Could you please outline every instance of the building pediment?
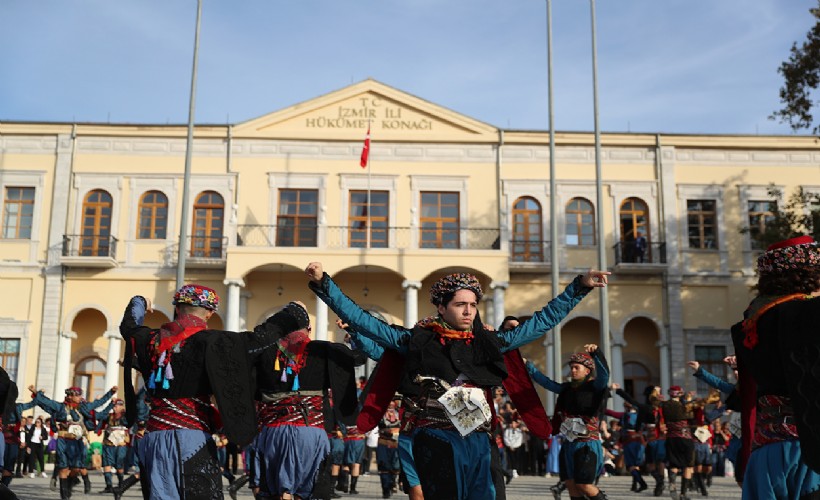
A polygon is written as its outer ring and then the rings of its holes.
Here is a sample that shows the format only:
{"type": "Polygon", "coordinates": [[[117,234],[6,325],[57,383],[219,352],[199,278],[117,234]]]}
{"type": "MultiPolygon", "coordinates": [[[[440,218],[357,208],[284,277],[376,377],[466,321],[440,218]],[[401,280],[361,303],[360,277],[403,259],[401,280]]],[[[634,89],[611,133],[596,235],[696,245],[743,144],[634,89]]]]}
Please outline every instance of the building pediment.
{"type": "Polygon", "coordinates": [[[410,142],[497,142],[499,133],[496,128],[380,83],[374,80],[367,80],[342,89],[264,116],[236,125],[233,130],[233,137],[311,140],[363,140],[370,125],[372,141],[410,142]]]}

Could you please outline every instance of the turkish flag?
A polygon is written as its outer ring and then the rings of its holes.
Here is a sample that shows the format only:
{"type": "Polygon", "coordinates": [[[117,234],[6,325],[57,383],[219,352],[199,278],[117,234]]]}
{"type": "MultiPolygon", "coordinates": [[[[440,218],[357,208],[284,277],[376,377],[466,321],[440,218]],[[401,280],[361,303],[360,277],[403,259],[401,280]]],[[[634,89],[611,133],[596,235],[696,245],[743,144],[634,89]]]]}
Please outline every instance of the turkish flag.
{"type": "Polygon", "coordinates": [[[368,160],[370,148],[370,127],[368,126],[367,134],[364,143],[363,149],[361,154],[360,165],[362,168],[366,168],[368,164],[368,160]]]}

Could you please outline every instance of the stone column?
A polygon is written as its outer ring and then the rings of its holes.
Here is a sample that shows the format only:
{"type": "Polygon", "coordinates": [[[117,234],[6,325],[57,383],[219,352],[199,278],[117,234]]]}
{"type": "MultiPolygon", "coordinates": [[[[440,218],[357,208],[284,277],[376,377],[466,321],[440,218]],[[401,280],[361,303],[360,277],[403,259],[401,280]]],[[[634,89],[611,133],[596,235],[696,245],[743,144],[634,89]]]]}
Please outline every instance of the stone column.
{"type": "Polygon", "coordinates": [[[226,330],[235,332],[239,330],[240,294],[241,288],[244,288],[245,284],[242,279],[225,279],[223,283],[227,286],[227,305],[225,319],[226,330]]]}
{"type": "Polygon", "coordinates": [[[665,391],[672,385],[671,381],[670,354],[669,343],[665,335],[663,335],[656,345],[659,349],[660,367],[660,385],[665,391]]]}
{"type": "Polygon", "coordinates": [[[54,391],[53,389],[52,400],[61,401],[64,399],[64,390],[69,387],[69,371],[71,355],[72,341],[77,338],[77,334],[72,331],[64,331],[59,334],[57,350],[57,358],[54,391]]]}
{"type": "MultiPolygon", "coordinates": [[[[618,383],[623,389],[623,358],[622,354],[623,348],[626,344],[625,340],[615,337],[613,340],[611,347],[612,358],[609,362],[610,372],[610,384],[614,382],[618,383]]],[[[624,408],[623,403],[623,399],[619,397],[614,397],[612,400],[615,411],[621,412],[624,408]]]]}
{"type": "Polygon", "coordinates": [[[103,336],[109,340],[106,363],[105,380],[105,390],[109,389],[113,386],[118,384],[119,380],[120,366],[118,362],[120,354],[122,338],[119,332],[115,330],[108,330],[103,336]]]}
{"type": "Polygon", "coordinates": [[[328,336],[328,307],[317,295],[316,302],[316,316],[314,334],[315,332],[315,340],[327,340],[328,336]]]}
{"type": "MultiPolygon", "coordinates": [[[[543,344],[545,348],[545,360],[544,373],[554,380],[560,382],[560,380],[551,375],[554,373],[554,346],[553,337],[551,337],[549,333],[545,338],[543,344]]],[[[546,410],[548,415],[552,415],[554,412],[555,395],[545,389],[541,389],[545,392],[546,410]]]]}
{"type": "Polygon", "coordinates": [[[244,289],[243,289],[240,294],[239,319],[239,323],[238,327],[240,331],[244,331],[249,330],[247,323],[248,313],[248,302],[250,298],[252,298],[253,294],[244,289]]]}
{"type": "Polygon", "coordinates": [[[418,320],[418,292],[422,285],[419,281],[404,280],[402,283],[402,287],[405,292],[405,311],[404,326],[407,328],[412,328],[418,320]]]}
{"type": "Polygon", "coordinates": [[[505,312],[505,306],[504,302],[506,289],[509,287],[509,282],[498,282],[494,281],[490,284],[490,288],[493,292],[494,312],[493,327],[498,328],[506,315],[505,312]]]}

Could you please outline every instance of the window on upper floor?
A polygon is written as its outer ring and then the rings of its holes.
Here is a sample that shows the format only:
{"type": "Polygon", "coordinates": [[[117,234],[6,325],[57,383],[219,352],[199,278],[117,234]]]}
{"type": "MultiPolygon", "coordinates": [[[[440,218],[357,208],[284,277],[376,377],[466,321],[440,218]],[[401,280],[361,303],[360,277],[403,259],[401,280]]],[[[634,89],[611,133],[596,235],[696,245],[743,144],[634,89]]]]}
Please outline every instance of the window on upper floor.
{"type": "Polygon", "coordinates": [[[277,219],[277,230],[276,245],[287,247],[317,247],[318,203],[319,190],[315,189],[279,189],[279,207],[277,219]]]}
{"type": "Polygon", "coordinates": [[[689,248],[698,249],[718,249],[717,228],[716,200],[687,200],[687,224],[688,244],[689,248]]]}
{"type": "Polygon", "coordinates": [[[33,218],[35,190],[33,187],[6,187],[5,191],[3,217],[3,239],[31,239],[32,224],[33,218]]]}
{"type": "Polygon", "coordinates": [[[219,258],[223,257],[224,200],[219,193],[212,191],[204,191],[197,195],[193,208],[193,222],[190,255],[192,257],[219,258]]]}
{"type": "Polygon", "coordinates": [[[621,242],[620,246],[621,254],[624,262],[643,262],[652,259],[648,252],[650,239],[648,217],[649,212],[646,204],[642,199],[632,197],[625,200],[621,205],[619,214],[621,242]]]}
{"type": "Polygon", "coordinates": [[[567,204],[566,211],[566,244],[575,246],[580,245],[596,245],[595,226],[595,215],[593,206],[591,202],[584,198],[574,198],[567,204]]]}
{"type": "Polygon", "coordinates": [[[139,203],[139,222],[137,239],[165,239],[166,235],[168,212],[168,199],[161,191],[147,191],[141,197],[139,203]]]}
{"type": "Polygon", "coordinates": [[[8,374],[10,379],[13,381],[17,380],[21,342],[20,339],[0,339],[0,365],[8,374]]]}
{"type": "Polygon", "coordinates": [[[107,191],[98,189],[90,191],[85,197],[83,204],[83,211],[79,253],[80,256],[104,257],[109,255],[111,250],[111,228],[113,203],[111,195],[107,191]]]}
{"type": "Polygon", "coordinates": [[[86,399],[91,401],[101,397],[107,390],[105,387],[105,378],[106,362],[102,359],[96,356],[86,358],[77,363],[75,368],[73,380],[73,385],[82,388],[86,399]]]}
{"type": "Polygon", "coordinates": [[[421,192],[420,243],[420,248],[459,248],[459,192],[421,192]]]}
{"type": "Polygon", "coordinates": [[[371,248],[386,248],[388,244],[389,212],[389,191],[369,191],[369,204],[368,203],[368,190],[352,190],[348,193],[350,197],[349,206],[349,246],[353,248],[366,248],[368,243],[368,223],[370,227],[369,242],[371,248]]]}
{"type": "Polygon", "coordinates": [[[541,206],[535,198],[525,196],[517,199],[513,205],[512,216],[513,220],[512,251],[512,260],[516,262],[544,262],[544,251],[542,212],[541,206]]]}
{"type": "MultiPolygon", "coordinates": [[[[726,356],[726,347],[722,346],[702,346],[695,345],[694,359],[699,362],[702,368],[712,374],[722,379],[726,380],[728,373],[728,366],[722,361],[726,356]]],[[[701,380],[697,378],[697,391],[702,394],[708,393],[710,386],[701,380]]]]}
{"type": "Polygon", "coordinates": [[[777,202],[773,200],[752,200],[748,202],[748,223],[751,246],[752,250],[758,250],[763,247],[756,237],[766,231],[766,226],[774,220],[777,209],[777,202]]]}

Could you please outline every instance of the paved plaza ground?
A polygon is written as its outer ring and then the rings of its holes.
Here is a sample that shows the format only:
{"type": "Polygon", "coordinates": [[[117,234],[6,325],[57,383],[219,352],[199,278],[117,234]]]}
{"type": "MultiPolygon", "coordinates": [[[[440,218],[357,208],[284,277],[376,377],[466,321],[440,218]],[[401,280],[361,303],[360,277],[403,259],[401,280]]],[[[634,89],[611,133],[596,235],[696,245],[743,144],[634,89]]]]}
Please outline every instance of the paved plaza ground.
{"type": "MultiPolygon", "coordinates": [[[[553,478],[529,476],[522,476],[513,480],[508,486],[507,500],[552,499],[547,488],[557,481],[553,478]]],[[[24,479],[14,479],[11,486],[21,500],[59,499],[59,494],[49,490],[49,478],[24,479]]],[[[600,485],[611,499],[656,498],[651,495],[651,490],[638,494],[630,492],[631,476],[614,476],[601,479],[600,485]]],[[[713,485],[709,492],[709,500],[740,499],[741,492],[732,478],[714,478],[713,485]]],[[[381,499],[382,495],[377,474],[360,477],[358,485],[359,495],[340,494],[343,499],[381,499]]],[[[91,473],[93,488],[93,494],[86,495],[82,494],[82,485],[76,487],[72,499],[77,500],[99,498],[113,498],[113,495],[102,495],[96,494],[105,487],[102,474],[96,470],[91,473]]],[[[124,497],[133,500],[143,498],[135,485],[124,497]]],[[[243,488],[237,497],[248,500],[254,498],[248,489],[243,488]]],[[[391,499],[407,499],[404,495],[394,494],[391,499]]],[[[660,499],[670,499],[666,492],[660,499]]],[[[698,494],[692,497],[692,499],[702,498],[698,494]]],[[[567,499],[570,497],[565,493],[562,498],[567,499]]],[[[651,484],[651,477],[645,479],[651,484]]],[[[226,494],[225,499],[231,498],[226,494]]]]}

